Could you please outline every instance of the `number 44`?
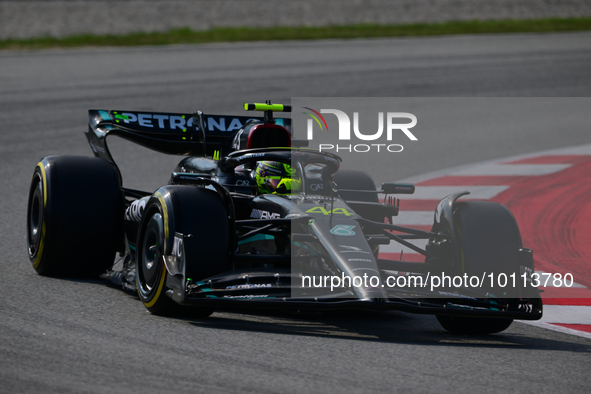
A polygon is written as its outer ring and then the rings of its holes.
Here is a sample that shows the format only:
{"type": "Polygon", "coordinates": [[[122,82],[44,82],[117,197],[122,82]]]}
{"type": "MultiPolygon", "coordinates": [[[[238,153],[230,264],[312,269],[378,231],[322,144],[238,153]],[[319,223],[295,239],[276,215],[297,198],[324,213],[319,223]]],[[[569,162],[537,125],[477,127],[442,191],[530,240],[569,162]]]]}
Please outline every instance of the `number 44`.
{"type": "Polygon", "coordinates": [[[338,214],[343,214],[347,216],[351,216],[353,214],[349,212],[344,208],[335,208],[331,211],[327,210],[323,207],[315,207],[306,211],[306,213],[322,213],[323,215],[338,214]]]}

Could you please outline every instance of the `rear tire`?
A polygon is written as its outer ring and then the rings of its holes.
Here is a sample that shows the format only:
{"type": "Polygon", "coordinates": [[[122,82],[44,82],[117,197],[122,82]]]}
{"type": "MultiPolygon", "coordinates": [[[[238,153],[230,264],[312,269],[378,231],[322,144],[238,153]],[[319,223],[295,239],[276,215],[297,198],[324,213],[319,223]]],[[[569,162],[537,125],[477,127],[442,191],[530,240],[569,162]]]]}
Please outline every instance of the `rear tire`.
{"type": "MultiPolygon", "coordinates": [[[[522,246],[521,236],[516,221],[507,207],[497,203],[486,201],[469,201],[455,203],[454,218],[456,228],[459,257],[459,266],[454,267],[455,275],[482,276],[483,273],[506,274],[516,273],[517,278],[520,274],[519,263],[519,250],[522,246]]],[[[485,334],[501,332],[509,327],[514,319],[480,318],[449,316],[436,316],[444,329],[454,333],[465,334],[485,334]]],[[[517,297],[517,290],[514,289],[515,294],[504,294],[508,288],[492,286],[481,288],[499,298],[517,297]]]]}
{"type": "Polygon", "coordinates": [[[182,257],[184,264],[184,278],[198,281],[222,272],[229,270],[229,253],[230,249],[228,220],[226,210],[221,199],[217,193],[207,189],[190,186],[167,186],[160,189],[147,203],[140,227],[136,257],[136,280],[139,297],[150,312],[157,315],[177,315],[181,313],[195,317],[207,317],[214,312],[214,308],[200,307],[182,307],[165,294],[169,289],[167,282],[168,273],[162,256],[172,254],[175,232],[183,236],[182,257]],[[167,198],[162,197],[166,194],[167,198]]]}
{"type": "Polygon", "coordinates": [[[97,275],[111,266],[116,252],[123,241],[123,202],[121,197],[118,173],[113,164],[103,159],[78,156],[51,156],[42,159],[35,169],[31,183],[28,202],[27,223],[27,235],[29,258],[35,270],[41,275],[54,276],[88,277],[97,275]]]}
{"type": "MultiPolygon", "coordinates": [[[[354,170],[342,170],[335,173],[334,179],[338,189],[347,189],[363,191],[375,191],[376,189],[375,184],[371,176],[364,171],[354,170]]],[[[372,203],[378,203],[379,201],[377,193],[370,193],[351,191],[339,191],[340,197],[346,201],[356,201],[372,203]]],[[[371,211],[367,212],[364,210],[358,210],[357,213],[363,217],[372,221],[380,222],[380,223],[384,222],[384,216],[371,211]]]]}
{"type": "MultiPolygon", "coordinates": [[[[338,189],[367,190],[376,190],[375,184],[371,176],[364,171],[354,170],[340,170],[334,174],[334,179],[338,189]]],[[[340,197],[346,201],[378,202],[380,202],[376,193],[367,193],[359,192],[339,191],[340,197]]]]}

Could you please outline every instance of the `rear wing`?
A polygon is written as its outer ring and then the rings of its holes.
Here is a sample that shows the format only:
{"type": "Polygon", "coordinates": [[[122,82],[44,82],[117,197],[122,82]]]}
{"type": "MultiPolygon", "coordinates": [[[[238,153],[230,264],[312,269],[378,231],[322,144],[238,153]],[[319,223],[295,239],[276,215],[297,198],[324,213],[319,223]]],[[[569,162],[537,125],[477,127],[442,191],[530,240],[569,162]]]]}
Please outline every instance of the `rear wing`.
{"type": "MultiPolygon", "coordinates": [[[[213,115],[197,113],[193,114],[104,110],[89,110],[89,125],[86,136],[95,155],[114,162],[107,145],[106,140],[107,135],[115,135],[161,153],[176,155],[206,156],[213,157],[221,146],[230,146],[237,132],[250,122],[262,122],[264,118],[248,116],[213,115]]],[[[275,124],[285,127],[291,134],[291,118],[275,118],[275,124]]]]}

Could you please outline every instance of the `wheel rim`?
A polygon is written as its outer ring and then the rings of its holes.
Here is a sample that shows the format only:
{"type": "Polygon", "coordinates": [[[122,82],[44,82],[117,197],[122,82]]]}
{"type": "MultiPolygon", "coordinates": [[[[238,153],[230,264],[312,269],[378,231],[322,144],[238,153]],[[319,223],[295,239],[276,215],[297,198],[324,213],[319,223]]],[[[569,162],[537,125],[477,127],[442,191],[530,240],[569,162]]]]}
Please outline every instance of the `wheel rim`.
{"type": "Polygon", "coordinates": [[[34,260],[39,250],[39,244],[41,239],[44,222],[43,188],[43,183],[38,173],[37,175],[36,173],[31,187],[32,191],[29,201],[27,224],[28,242],[28,249],[30,258],[34,260]]]}
{"type": "Polygon", "coordinates": [[[139,269],[140,288],[145,296],[149,297],[158,286],[162,274],[163,260],[162,262],[164,241],[163,220],[160,213],[155,213],[150,219],[146,227],[142,243],[142,247],[138,269],[139,269]]]}

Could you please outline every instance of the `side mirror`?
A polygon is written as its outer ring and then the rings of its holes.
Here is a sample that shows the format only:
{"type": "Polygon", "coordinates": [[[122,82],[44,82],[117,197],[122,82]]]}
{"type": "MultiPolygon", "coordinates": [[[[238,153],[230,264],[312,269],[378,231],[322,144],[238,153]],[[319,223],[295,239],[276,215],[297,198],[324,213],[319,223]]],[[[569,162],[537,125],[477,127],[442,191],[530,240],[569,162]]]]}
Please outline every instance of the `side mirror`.
{"type": "Polygon", "coordinates": [[[414,194],[415,190],[414,184],[400,183],[382,183],[382,192],[386,194],[414,194]]]}

